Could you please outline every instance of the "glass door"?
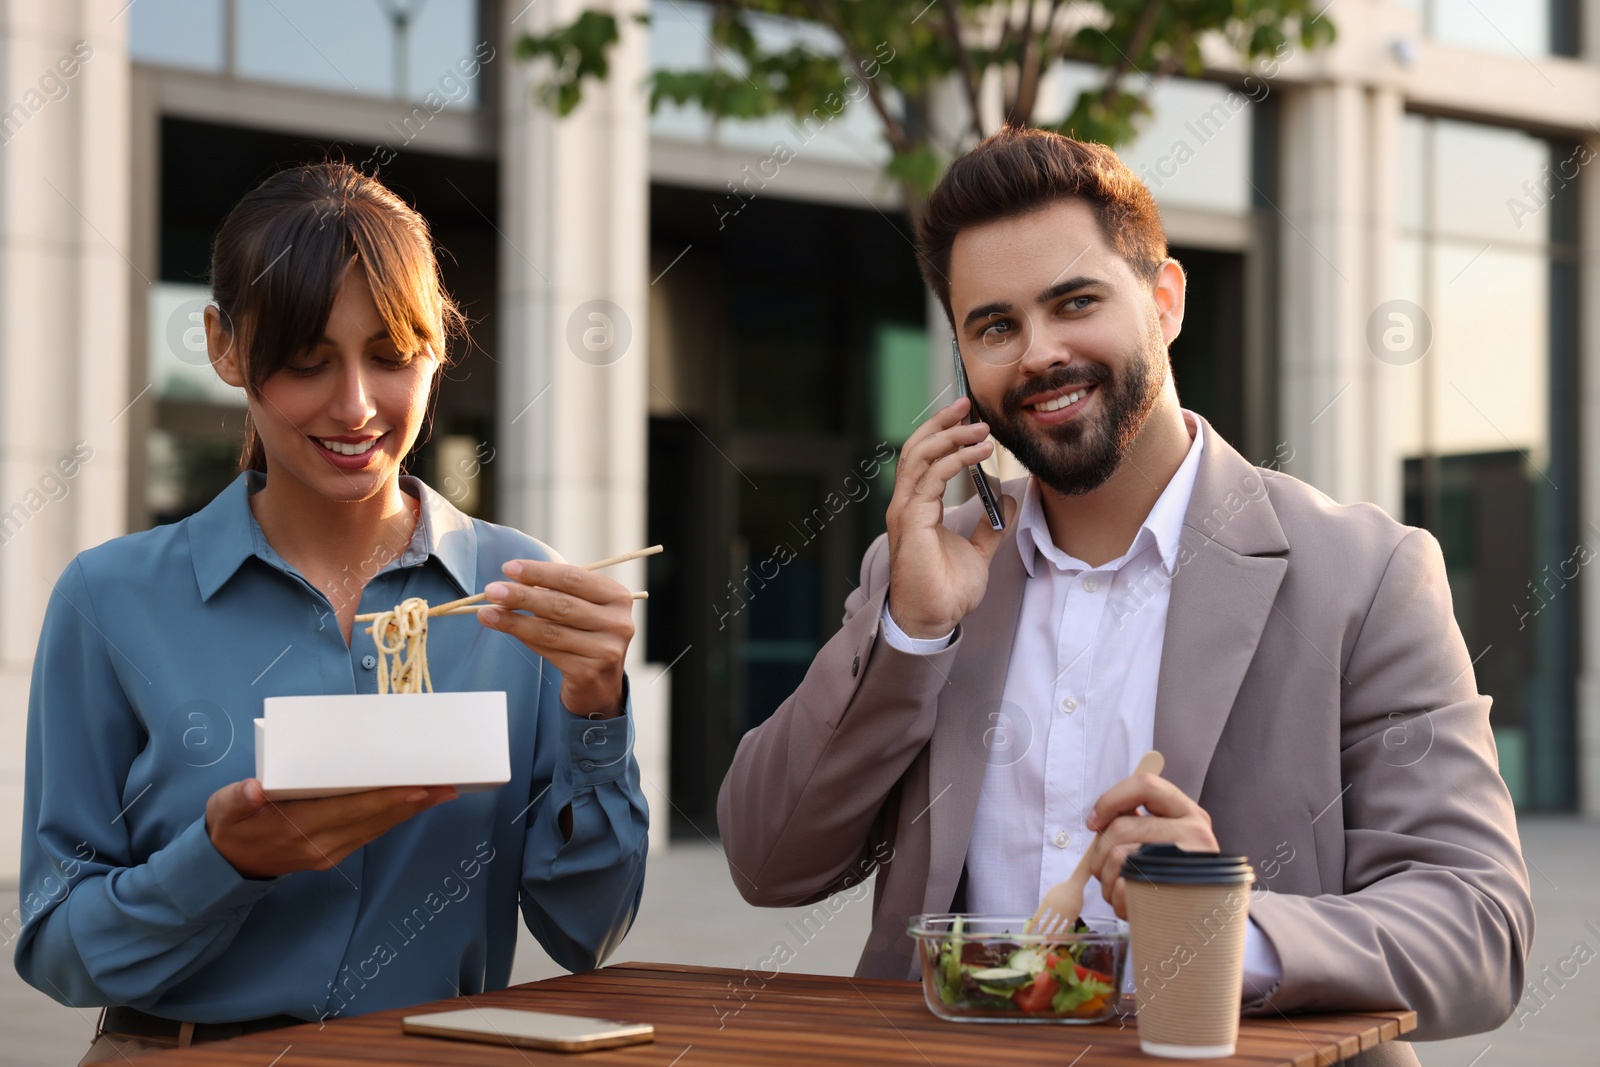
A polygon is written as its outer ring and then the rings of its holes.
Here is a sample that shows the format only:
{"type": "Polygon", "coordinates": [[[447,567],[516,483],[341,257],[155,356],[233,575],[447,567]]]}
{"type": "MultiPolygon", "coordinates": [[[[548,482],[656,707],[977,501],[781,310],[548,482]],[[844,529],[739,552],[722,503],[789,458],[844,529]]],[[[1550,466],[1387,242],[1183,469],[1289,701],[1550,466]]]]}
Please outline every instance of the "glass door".
{"type": "Polygon", "coordinates": [[[1385,360],[1383,386],[1394,399],[1404,459],[1405,522],[1432,530],[1442,545],[1459,625],[1473,656],[1479,689],[1493,698],[1491,716],[1504,777],[1521,809],[1568,810],[1576,803],[1574,690],[1581,570],[1600,550],[1600,533],[1577,528],[1575,191],[1574,147],[1512,130],[1413,115],[1403,125],[1401,222],[1395,278],[1409,310],[1396,304],[1393,338],[1410,339],[1385,360]]]}

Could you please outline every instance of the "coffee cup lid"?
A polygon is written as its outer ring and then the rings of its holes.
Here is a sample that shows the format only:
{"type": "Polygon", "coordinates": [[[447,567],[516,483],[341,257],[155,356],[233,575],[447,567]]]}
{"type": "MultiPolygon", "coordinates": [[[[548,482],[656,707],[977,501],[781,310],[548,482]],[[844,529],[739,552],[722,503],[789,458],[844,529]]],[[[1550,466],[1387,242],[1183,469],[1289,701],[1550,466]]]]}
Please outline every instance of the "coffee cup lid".
{"type": "Polygon", "coordinates": [[[1170,844],[1145,845],[1127,857],[1122,874],[1127,880],[1155,884],[1196,885],[1250,885],[1256,880],[1253,869],[1245,856],[1230,856],[1212,852],[1191,852],[1170,844]]]}

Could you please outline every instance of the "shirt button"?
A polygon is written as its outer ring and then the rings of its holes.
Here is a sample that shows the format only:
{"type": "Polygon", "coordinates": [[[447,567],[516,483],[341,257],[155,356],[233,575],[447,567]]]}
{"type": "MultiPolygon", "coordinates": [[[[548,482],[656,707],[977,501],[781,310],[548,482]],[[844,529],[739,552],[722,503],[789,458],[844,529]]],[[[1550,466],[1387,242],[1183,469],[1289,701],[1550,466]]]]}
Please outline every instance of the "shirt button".
{"type": "Polygon", "coordinates": [[[584,771],[592,771],[595,767],[594,762],[590,760],[582,760],[579,767],[584,771]]]}
{"type": "Polygon", "coordinates": [[[1078,703],[1076,700],[1070,697],[1065,697],[1061,702],[1061,710],[1069,715],[1076,710],[1078,703]]]}
{"type": "Polygon", "coordinates": [[[1097,591],[1099,587],[1099,583],[1097,577],[1091,574],[1086,576],[1082,580],[1082,587],[1086,592],[1093,593],[1097,591]]]}
{"type": "Polygon", "coordinates": [[[376,664],[376,660],[374,656],[369,654],[364,656],[361,660],[362,667],[368,670],[374,669],[376,664]]]}
{"type": "Polygon", "coordinates": [[[1065,849],[1069,845],[1070,839],[1068,833],[1063,830],[1057,832],[1052,840],[1057,848],[1065,849]]]}

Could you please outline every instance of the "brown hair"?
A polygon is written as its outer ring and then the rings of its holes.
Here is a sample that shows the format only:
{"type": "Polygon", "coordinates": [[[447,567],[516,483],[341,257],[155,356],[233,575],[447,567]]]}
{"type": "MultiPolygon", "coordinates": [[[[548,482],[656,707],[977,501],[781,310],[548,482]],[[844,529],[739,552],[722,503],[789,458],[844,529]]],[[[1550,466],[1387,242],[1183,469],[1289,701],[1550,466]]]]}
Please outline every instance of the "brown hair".
{"type": "MultiPolygon", "coordinates": [[[[397,349],[404,354],[429,346],[441,363],[448,363],[447,341],[465,330],[463,314],[443,288],[429,227],[423,217],[381,183],[345,162],[330,162],[292,167],[269,177],[241,199],[227,215],[214,238],[209,281],[225,327],[235,341],[244,340],[239,360],[250,396],[259,396],[262,385],[294,356],[314,346],[321,337],[338,290],[351,266],[359,264],[365,271],[375,304],[397,349]]],[[[247,415],[241,468],[266,471],[265,453],[247,415]]]]}
{"type": "Polygon", "coordinates": [[[953,323],[949,275],[952,246],[961,230],[1028,213],[1066,199],[1082,199],[1093,212],[1104,238],[1141,278],[1153,283],[1168,252],[1159,210],[1149,190],[1109,147],[1035,128],[1008,127],[987,138],[951,165],[931,194],[917,229],[920,266],[925,281],[940,299],[953,323]]]}

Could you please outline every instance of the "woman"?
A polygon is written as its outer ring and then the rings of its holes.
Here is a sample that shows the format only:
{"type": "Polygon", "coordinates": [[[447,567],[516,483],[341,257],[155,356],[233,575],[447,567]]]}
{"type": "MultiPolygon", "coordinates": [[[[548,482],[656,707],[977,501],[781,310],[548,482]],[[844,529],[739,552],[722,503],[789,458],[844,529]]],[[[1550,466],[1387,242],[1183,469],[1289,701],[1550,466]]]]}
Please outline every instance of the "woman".
{"type": "Polygon", "coordinates": [[[324,1019],[504,987],[513,959],[516,908],[552,958],[573,971],[597,966],[625,934],[639,905],[648,819],[632,749],[624,655],[633,633],[631,594],[611,579],[563,565],[543,544],[517,531],[469,518],[400,467],[419,435],[459,312],[442,288],[426,222],[378,182],[341,163],[287,169],[264,182],[232,210],[215,238],[206,336],[214,368],[248,398],[245,472],[207,507],[182,522],[117,539],[78,555],[56,585],[42,630],[30,695],[18,973],[63,1004],[109,1007],[86,1062],[313,1019],[324,1019]],[[475,619],[436,618],[428,642],[436,691],[505,690],[510,713],[511,783],[458,798],[451,788],[385,789],[326,799],[268,802],[253,775],[252,723],[267,696],[377,692],[373,639],[353,619],[414,596],[438,603],[487,589],[491,603],[475,619]]]}

